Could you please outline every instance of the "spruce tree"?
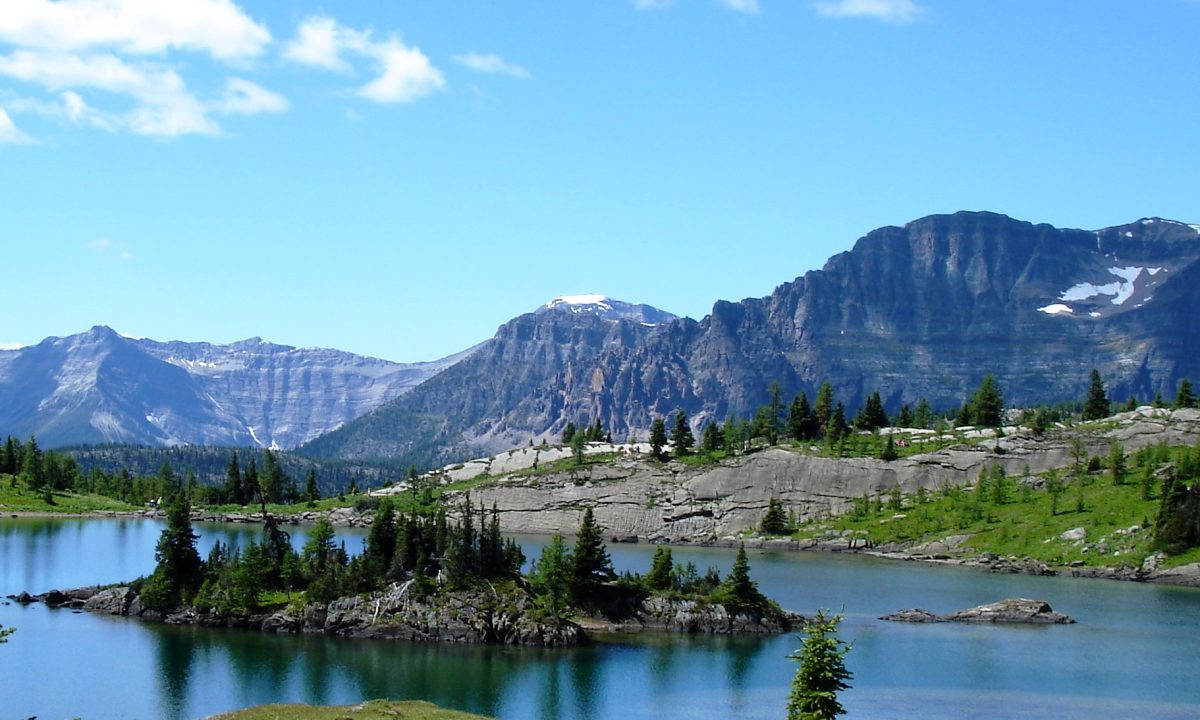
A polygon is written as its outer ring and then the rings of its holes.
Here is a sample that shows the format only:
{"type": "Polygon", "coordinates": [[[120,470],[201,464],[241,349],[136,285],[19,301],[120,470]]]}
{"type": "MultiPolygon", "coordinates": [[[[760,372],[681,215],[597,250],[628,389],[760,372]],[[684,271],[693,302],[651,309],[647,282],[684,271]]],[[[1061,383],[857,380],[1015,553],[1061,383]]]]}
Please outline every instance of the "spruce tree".
{"type": "Polygon", "coordinates": [[[838,698],[838,693],[850,687],[847,681],[852,678],[852,674],[845,666],[844,659],[851,647],[836,637],[837,628],[842,618],[841,614],[829,618],[825,610],[820,610],[812,621],[805,622],[803,648],[789,657],[801,663],[793,679],[787,710],[787,720],[831,720],[846,713],[838,698]]]}
{"type": "Polygon", "coordinates": [[[315,468],[310,467],[307,474],[304,495],[304,500],[311,506],[315,506],[316,502],[321,499],[321,495],[316,476],[315,468]]]}
{"type": "Polygon", "coordinates": [[[927,400],[923,397],[919,399],[913,415],[913,422],[916,428],[931,429],[934,422],[934,414],[927,400]]]}
{"type": "Polygon", "coordinates": [[[1095,368],[1091,371],[1090,384],[1083,411],[1083,419],[1087,421],[1103,419],[1109,415],[1109,399],[1107,395],[1099,372],[1095,368]]]}
{"type": "Polygon", "coordinates": [[[603,530],[595,521],[592,508],[586,508],[583,514],[572,557],[571,595],[577,603],[584,603],[595,599],[596,594],[603,583],[616,578],[603,539],[603,530]]]}
{"type": "Polygon", "coordinates": [[[775,498],[770,498],[767,510],[760,522],[759,529],[761,533],[771,535],[784,535],[790,532],[787,514],[785,512],[781,502],[775,498]]]}
{"type": "Polygon", "coordinates": [[[186,494],[176,491],[167,509],[167,526],[162,532],[155,550],[156,567],[152,575],[144,584],[150,590],[143,600],[150,609],[166,609],[188,601],[199,587],[202,577],[203,564],[196,547],[197,536],[192,530],[190,514],[191,507],[186,494]]]}
{"type": "Polygon", "coordinates": [[[901,407],[896,419],[896,426],[902,428],[908,428],[913,427],[913,414],[909,404],[905,403],[901,405],[901,407]]]}
{"type": "Polygon", "coordinates": [[[652,422],[649,435],[649,443],[651,447],[652,456],[657,460],[664,459],[663,449],[667,442],[665,424],[662,418],[656,417],[652,422]]]}
{"type": "Polygon", "coordinates": [[[542,607],[554,618],[561,618],[565,613],[569,605],[572,571],[571,553],[567,547],[564,538],[560,535],[554,535],[549,543],[543,547],[541,555],[532,570],[530,581],[542,607]]]}
{"type": "Polygon", "coordinates": [[[681,410],[676,413],[670,440],[674,455],[679,456],[683,456],[690,455],[694,444],[694,436],[690,428],[686,414],[681,410]]]}
{"type": "Polygon", "coordinates": [[[1178,409],[1183,408],[1196,408],[1196,399],[1193,393],[1192,386],[1190,380],[1185,377],[1180,381],[1174,403],[1174,408],[1178,409]]]}
{"type": "Polygon", "coordinates": [[[822,383],[817,392],[813,408],[814,415],[817,425],[817,433],[824,436],[828,431],[828,425],[833,413],[834,405],[834,398],[832,386],[827,382],[822,383]]]}
{"type": "Polygon", "coordinates": [[[673,585],[673,560],[670,548],[662,545],[655,548],[650,570],[645,579],[646,587],[652,591],[659,592],[671,589],[673,585]]]}
{"type": "Polygon", "coordinates": [[[1002,393],[994,377],[989,374],[984,377],[971,402],[971,407],[974,424],[987,427],[999,427],[1003,421],[1004,402],[1002,393]]]}
{"type": "Polygon", "coordinates": [[[805,392],[801,392],[794,398],[789,410],[787,425],[787,433],[793,440],[812,440],[816,434],[816,420],[805,392]]]}
{"type": "Polygon", "coordinates": [[[246,501],[245,495],[242,484],[241,472],[239,465],[237,451],[231,452],[224,489],[225,502],[238,505],[244,505],[246,501]]]}
{"type": "Polygon", "coordinates": [[[707,455],[712,455],[724,448],[725,440],[718,422],[710,422],[705,427],[703,434],[700,448],[701,452],[707,455]]]}
{"type": "Polygon", "coordinates": [[[561,443],[564,445],[569,445],[576,434],[576,427],[573,421],[568,421],[563,431],[561,438],[561,443]]]}

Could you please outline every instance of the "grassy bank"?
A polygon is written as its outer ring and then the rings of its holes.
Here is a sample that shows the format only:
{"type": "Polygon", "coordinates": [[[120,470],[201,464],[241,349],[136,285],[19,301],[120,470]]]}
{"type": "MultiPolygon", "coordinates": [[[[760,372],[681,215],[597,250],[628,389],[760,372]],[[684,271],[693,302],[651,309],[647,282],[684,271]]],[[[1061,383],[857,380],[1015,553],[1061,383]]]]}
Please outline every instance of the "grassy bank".
{"type": "Polygon", "coordinates": [[[14,483],[11,475],[0,475],[0,512],[24,512],[78,514],[93,512],[138,510],[137,506],[132,505],[100,495],[90,495],[56,491],[47,496],[40,492],[29,491],[20,481],[14,483]]]}
{"type": "Polygon", "coordinates": [[[426,702],[373,700],[350,706],[266,705],[214,716],[209,720],[395,720],[400,717],[409,720],[487,720],[481,716],[441,708],[426,702]]]}
{"type": "Polygon", "coordinates": [[[1063,565],[1079,561],[1086,565],[1137,566],[1153,551],[1151,526],[1158,509],[1158,499],[1143,499],[1140,487],[1134,484],[1113,485],[1106,475],[1095,474],[1068,481],[1056,498],[1033,478],[1004,478],[1002,488],[987,484],[982,488],[950,488],[918,495],[890,495],[856,501],[854,509],[846,515],[802,525],[795,536],[804,539],[859,538],[879,545],[892,544],[913,547],[956,536],[967,536],[958,547],[964,552],[990,552],[1002,556],[1028,557],[1045,563],[1063,565]]]}

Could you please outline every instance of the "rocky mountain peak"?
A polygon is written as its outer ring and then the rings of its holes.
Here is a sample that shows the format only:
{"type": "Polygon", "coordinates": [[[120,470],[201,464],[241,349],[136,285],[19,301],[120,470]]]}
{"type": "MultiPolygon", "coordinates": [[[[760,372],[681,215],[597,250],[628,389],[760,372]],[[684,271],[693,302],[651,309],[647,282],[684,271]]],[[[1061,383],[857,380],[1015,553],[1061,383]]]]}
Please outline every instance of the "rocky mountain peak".
{"type": "Polygon", "coordinates": [[[550,312],[565,312],[577,315],[593,315],[609,321],[628,320],[650,326],[666,323],[678,318],[677,316],[649,305],[630,303],[594,293],[559,296],[539,307],[535,312],[539,314],[550,312]]]}

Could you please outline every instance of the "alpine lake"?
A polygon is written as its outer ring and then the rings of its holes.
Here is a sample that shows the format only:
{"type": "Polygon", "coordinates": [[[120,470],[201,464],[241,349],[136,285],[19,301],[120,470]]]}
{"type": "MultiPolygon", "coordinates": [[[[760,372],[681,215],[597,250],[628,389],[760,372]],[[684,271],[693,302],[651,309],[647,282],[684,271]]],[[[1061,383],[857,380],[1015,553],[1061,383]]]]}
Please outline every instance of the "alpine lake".
{"type": "MultiPolygon", "coordinates": [[[[404,643],[172,626],[7,601],[0,602],[0,624],[17,629],[0,648],[0,718],[169,719],[196,718],[263,703],[349,704],[372,698],[413,699],[508,720],[782,718],[796,664],[787,657],[801,645],[796,633],[767,638],[621,635],[582,648],[558,650],[404,643]]],[[[854,645],[845,662],[855,676],[841,698],[850,718],[1056,718],[1200,718],[1200,590],[1101,580],[1007,575],[850,555],[751,551],[751,573],[762,591],[786,608],[809,615],[822,608],[845,613],[838,635],[854,645]],[[878,616],[912,606],[945,613],[1009,597],[1041,598],[1079,622],[1067,626],[913,625],[880,621],[878,616]]],[[[0,518],[0,596],[129,580],[152,571],[154,547],[164,524],[150,519],[0,518]]],[[[257,525],[196,524],[202,556],[216,540],[241,546],[262,532],[257,525]]],[[[729,549],[674,547],[674,560],[728,571],[736,553],[729,549]]],[[[643,544],[608,545],[616,570],[648,571],[654,546],[643,544]]],[[[340,530],[348,551],[359,552],[366,531],[340,530]]],[[[519,537],[528,558],[537,557],[545,537],[519,537]]],[[[286,527],[298,548],[305,538],[305,527],[286,527]]]]}

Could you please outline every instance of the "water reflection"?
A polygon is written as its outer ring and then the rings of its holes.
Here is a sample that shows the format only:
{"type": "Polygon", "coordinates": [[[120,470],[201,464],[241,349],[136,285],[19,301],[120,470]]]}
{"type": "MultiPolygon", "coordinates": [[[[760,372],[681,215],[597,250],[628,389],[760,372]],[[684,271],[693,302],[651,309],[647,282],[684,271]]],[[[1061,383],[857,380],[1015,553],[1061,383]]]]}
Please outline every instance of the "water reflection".
{"type": "MultiPolygon", "coordinates": [[[[427,645],[158,625],[44,609],[0,605],[0,622],[20,628],[12,643],[0,650],[0,708],[45,717],[125,718],[134,717],[197,718],[240,707],[271,702],[352,703],[373,697],[420,700],[510,720],[557,719],[779,718],[796,665],[785,658],[801,644],[795,635],[769,639],[620,636],[616,642],[567,651],[427,645]],[[73,682],[50,688],[44,680],[62,671],[62,649],[70,647],[74,666],[89,669],[73,682]]],[[[856,644],[847,661],[856,678],[844,701],[856,717],[947,718],[977,714],[990,717],[1197,717],[1200,697],[1193,670],[1200,661],[1200,592],[1140,585],[969,573],[844,557],[772,554],[751,557],[752,573],[762,588],[790,609],[809,613],[819,607],[847,608],[842,635],[856,644]],[[917,604],[943,612],[1010,595],[1042,597],[1081,620],[1078,626],[1045,628],[910,626],[878,622],[877,615],[917,604]],[[1145,701],[1147,688],[1154,688],[1156,702],[1145,701]]],[[[149,571],[161,524],[152,521],[1,520],[0,525],[0,593],[128,579],[149,571]]],[[[259,525],[198,526],[204,553],[215,540],[240,545],[261,538],[259,525]]],[[[674,552],[678,561],[729,568],[731,551],[681,547],[674,552]]],[[[619,570],[645,571],[653,547],[623,546],[612,552],[619,570]]],[[[362,530],[343,533],[348,549],[361,547],[362,530]]],[[[294,544],[304,543],[305,528],[288,528],[294,544]]]]}

